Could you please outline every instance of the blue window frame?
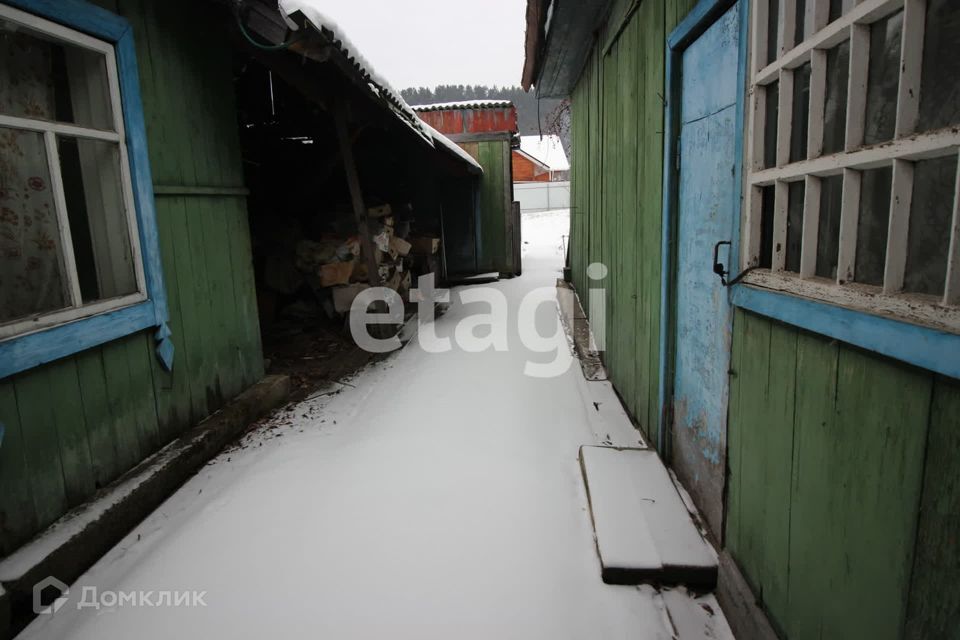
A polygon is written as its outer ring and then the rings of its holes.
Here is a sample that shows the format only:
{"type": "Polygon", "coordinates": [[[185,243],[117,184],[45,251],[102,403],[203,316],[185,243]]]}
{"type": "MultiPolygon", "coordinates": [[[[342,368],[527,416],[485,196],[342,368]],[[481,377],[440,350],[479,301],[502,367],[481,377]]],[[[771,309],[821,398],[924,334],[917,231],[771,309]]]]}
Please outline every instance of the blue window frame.
{"type": "Polygon", "coordinates": [[[126,148],[142,263],[145,299],[127,306],[95,315],[88,316],[26,334],[12,336],[0,342],[0,379],[139,332],[153,329],[158,359],[169,370],[173,362],[173,345],[170,339],[169,314],[163,278],[152,180],[132,27],[124,18],[82,0],[2,0],[4,4],[82,33],[113,46],[116,61],[126,148]]]}

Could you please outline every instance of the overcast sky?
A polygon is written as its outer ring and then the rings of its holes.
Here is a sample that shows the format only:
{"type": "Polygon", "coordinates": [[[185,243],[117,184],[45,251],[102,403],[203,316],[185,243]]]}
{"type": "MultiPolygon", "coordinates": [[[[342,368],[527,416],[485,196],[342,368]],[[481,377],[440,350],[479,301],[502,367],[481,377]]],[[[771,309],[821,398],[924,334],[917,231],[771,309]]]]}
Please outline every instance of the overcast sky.
{"type": "Polygon", "coordinates": [[[339,0],[312,0],[321,11],[337,22],[370,63],[397,89],[445,84],[519,85],[523,63],[523,51],[525,0],[339,0]]]}

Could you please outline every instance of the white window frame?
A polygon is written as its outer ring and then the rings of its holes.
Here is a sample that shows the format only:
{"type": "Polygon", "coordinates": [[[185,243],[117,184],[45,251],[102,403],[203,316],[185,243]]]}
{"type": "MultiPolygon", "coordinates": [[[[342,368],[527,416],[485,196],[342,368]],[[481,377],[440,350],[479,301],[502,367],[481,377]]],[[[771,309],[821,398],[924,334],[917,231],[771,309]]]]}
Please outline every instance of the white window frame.
{"type": "Polygon", "coordinates": [[[960,133],[955,126],[915,135],[919,105],[919,90],[926,11],[926,0],[846,0],[843,16],[828,24],[829,0],[806,0],[806,40],[794,43],[796,0],[752,0],[751,55],[748,70],[749,108],[746,126],[744,212],[742,227],[741,269],[754,268],[743,278],[745,283],[960,334],[960,157],[955,185],[945,289],[942,297],[903,292],[913,175],[913,161],[960,155],[960,133]],[[867,83],[870,25],[900,10],[904,11],[895,131],[893,141],[871,146],[863,146],[867,83]],[[852,282],[857,242],[861,170],[893,166],[888,236],[882,287],[852,282]],[[850,40],[845,149],[822,157],[827,50],[850,40]],[[815,276],[821,177],[844,175],[840,221],[837,280],[815,276]],[[789,163],[792,128],[793,81],[794,71],[809,61],[811,70],[807,159],[789,163]],[[785,272],[788,184],[803,180],[805,190],[800,273],[785,272]],[[763,168],[767,85],[779,81],[776,166],[763,168]],[[760,270],[762,187],[775,186],[772,268],[760,270]],[[769,2],[779,2],[778,56],[767,65],[769,2]]]}
{"type": "Polygon", "coordinates": [[[138,223],[131,178],[115,49],[113,45],[29,13],[0,4],[0,18],[17,23],[63,41],[104,55],[105,59],[114,129],[110,131],[36,119],[0,114],[0,127],[37,132],[43,135],[60,234],[59,238],[67,298],[70,308],[30,315],[0,325],[0,340],[17,337],[88,317],[138,304],[148,299],[138,223]],[[116,143],[119,149],[122,203],[129,237],[131,256],[134,265],[137,288],[135,293],[84,304],[81,295],[61,173],[57,135],[116,143]]]}

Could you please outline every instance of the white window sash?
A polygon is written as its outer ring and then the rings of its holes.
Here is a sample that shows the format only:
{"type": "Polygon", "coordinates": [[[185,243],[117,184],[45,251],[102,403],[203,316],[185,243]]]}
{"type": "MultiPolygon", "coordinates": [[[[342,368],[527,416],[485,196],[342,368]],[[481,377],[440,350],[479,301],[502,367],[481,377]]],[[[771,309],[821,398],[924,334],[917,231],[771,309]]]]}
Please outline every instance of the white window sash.
{"type": "Polygon", "coordinates": [[[146,282],[125,132],[119,77],[115,50],[113,45],[23,11],[0,4],[0,17],[25,26],[68,43],[102,54],[105,60],[114,130],[109,131],[65,123],[0,114],[0,127],[43,133],[60,235],[61,259],[65,298],[71,306],[60,310],[19,318],[0,325],[0,340],[18,336],[147,301],[146,282]],[[84,305],[81,296],[60,166],[57,136],[62,136],[113,143],[118,146],[120,162],[120,189],[131,255],[135,272],[137,291],[129,295],[100,300],[84,305]]]}
{"type": "Polygon", "coordinates": [[[917,133],[926,7],[926,0],[862,0],[845,4],[843,15],[828,25],[829,0],[807,0],[804,16],[796,16],[795,0],[754,0],[752,4],[749,106],[746,124],[744,206],[742,268],[756,267],[762,259],[771,261],[771,269],[752,271],[744,282],[953,331],[960,331],[960,195],[960,161],[954,193],[945,289],[942,297],[903,293],[915,161],[960,155],[960,131],[955,127],[917,133]],[[895,131],[892,142],[863,147],[870,47],[870,25],[903,9],[895,131]],[[882,287],[875,287],[854,283],[862,171],[892,166],[891,197],[882,287]],[[844,149],[823,157],[827,51],[846,41],[850,43],[844,149]],[[815,275],[820,221],[820,199],[823,177],[843,175],[836,280],[820,278],[815,275]],[[809,116],[806,158],[790,163],[795,70],[810,63],[809,116]],[[799,274],[785,271],[789,185],[804,180],[803,226],[799,274]],[[766,119],[767,85],[778,83],[778,123],[774,166],[764,168],[766,119]],[[772,256],[761,256],[762,189],[773,186],[772,256]],[[767,64],[769,2],[778,2],[777,58],[767,64]],[[803,20],[805,40],[794,43],[796,19],[803,20]]]}

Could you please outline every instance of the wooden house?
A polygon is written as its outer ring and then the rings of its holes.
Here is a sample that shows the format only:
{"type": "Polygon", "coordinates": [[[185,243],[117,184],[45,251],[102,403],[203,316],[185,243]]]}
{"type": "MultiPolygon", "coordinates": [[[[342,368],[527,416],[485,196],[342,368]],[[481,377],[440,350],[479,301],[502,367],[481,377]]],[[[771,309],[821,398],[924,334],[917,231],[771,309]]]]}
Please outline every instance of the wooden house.
{"type": "MultiPolygon", "coordinates": [[[[124,0],[2,0],[0,8],[0,462],[0,559],[13,551],[265,376],[257,302],[264,278],[258,252],[273,231],[296,216],[325,230],[347,225],[369,260],[374,221],[367,209],[417,212],[407,228],[442,241],[443,227],[473,214],[481,166],[445,137],[425,125],[322,15],[295,10],[281,13],[275,3],[124,0]],[[384,165],[409,168],[404,172],[383,170],[384,165]]],[[[384,265],[371,263],[366,281],[372,284],[384,265]]]]}
{"type": "Polygon", "coordinates": [[[454,232],[466,240],[451,247],[451,270],[465,273],[496,272],[505,275],[520,275],[520,231],[519,208],[514,205],[511,148],[515,146],[518,129],[516,109],[509,101],[485,100],[464,101],[412,106],[424,121],[456,143],[480,163],[485,172],[481,179],[477,215],[471,226],[454,232]]]}
{"type": "Polygon", "coordinates": [[[528,0],[525,83],[543,97],[571,97],[573,112],[571,261],[573,282],[582,297],[601,285],[607,292],[603,317],[592,318],[606,342],[603,357],[611,378],[637,423],[693,496],[721,554],[720,598],[739,637],[828,638],[944,638],[956,635],[960,550],[955,541],[960,514],[960,334],[960,229],[958,163],[960,112],[960,71],[950,61],[960,57],[960,5],[949,0],[592,0],[580,3],[528,0]]]}
{"type": "Polygon", "coordinates": [[[520,136],[520,146],[513,149],[512,161],[513,171],[513,178],[515,183],[533,182],[559,182],[568,181],[570,166],[559,136],[554,134],[520,136]]]}
{"type": "Polygon", "coordinates": [[[515,182],[551,182],[551,169],[546,163],[519,148],[513,150],[511,160],[512,164],[513,178],[515,182]]]}

